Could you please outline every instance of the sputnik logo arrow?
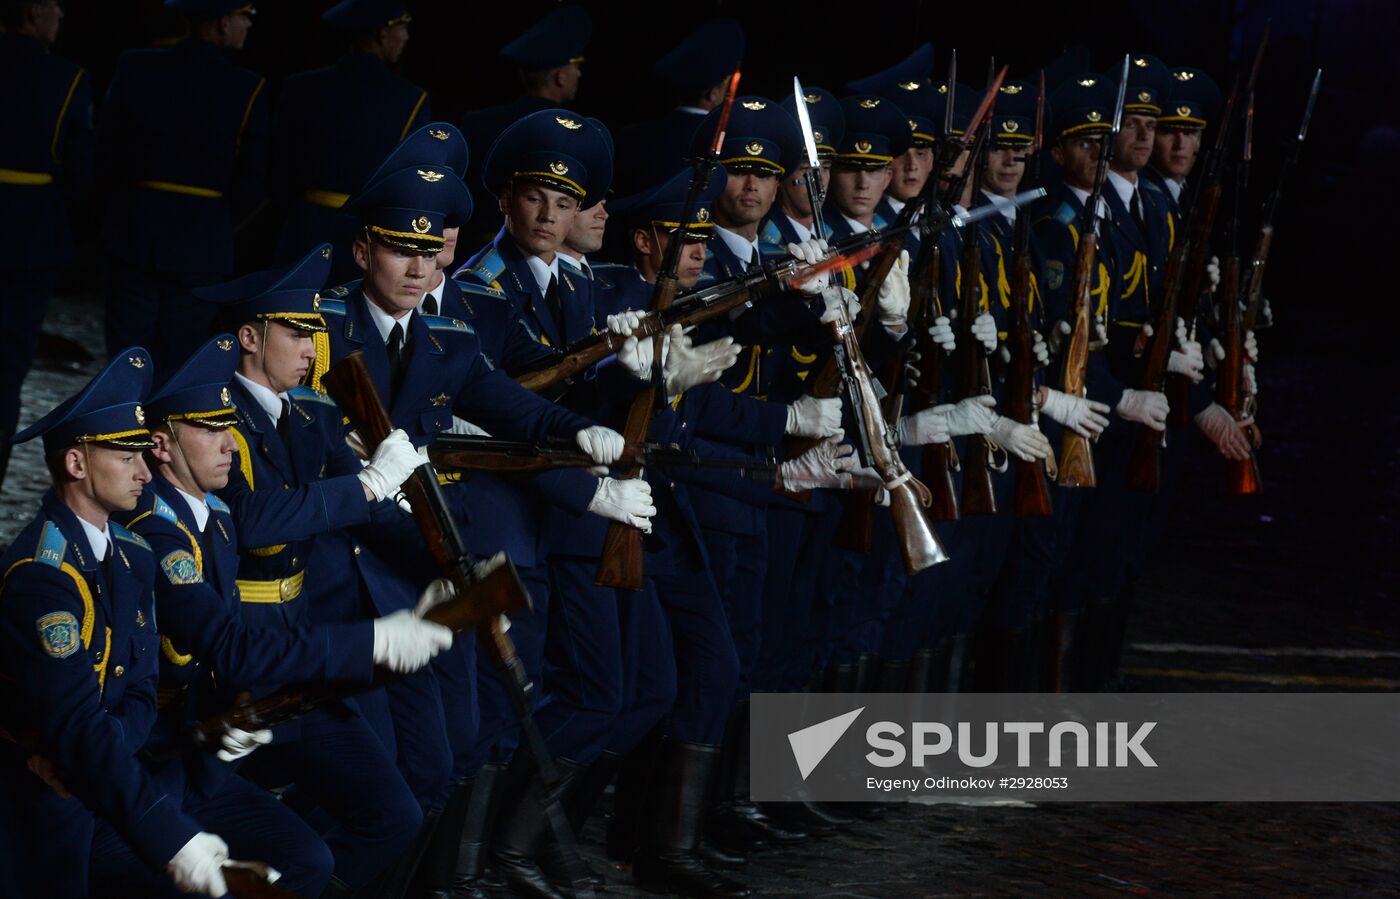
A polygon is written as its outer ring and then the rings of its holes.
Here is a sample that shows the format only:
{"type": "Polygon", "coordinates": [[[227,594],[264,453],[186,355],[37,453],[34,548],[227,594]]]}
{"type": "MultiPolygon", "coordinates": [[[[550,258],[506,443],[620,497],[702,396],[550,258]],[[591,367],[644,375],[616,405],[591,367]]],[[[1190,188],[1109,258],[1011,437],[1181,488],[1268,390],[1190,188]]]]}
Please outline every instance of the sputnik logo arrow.
{"type": "Polygon", "coordinates": [[[788,739],[801,775],[804,781],[824,758],[863,711],[864,706],[854,710],[788,734],[788,739]]]}

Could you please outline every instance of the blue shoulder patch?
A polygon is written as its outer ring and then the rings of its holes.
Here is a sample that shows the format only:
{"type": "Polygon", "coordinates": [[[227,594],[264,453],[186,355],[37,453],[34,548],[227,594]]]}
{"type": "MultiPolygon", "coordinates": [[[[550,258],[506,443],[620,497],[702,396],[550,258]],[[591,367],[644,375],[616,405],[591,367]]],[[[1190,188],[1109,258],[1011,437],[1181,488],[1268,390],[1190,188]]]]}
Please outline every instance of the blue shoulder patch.
{"type": "Polygon", "coordinates": [[[289,398],[302,402],[314,402],[332,406],[336,405],[333,399],[328,395],[303,385],[298,385],[287,391],[289,398]]]}
{"type": "Polygon", "coordinates": [[[432,331],[452,331],[469,334],[475,334],[473,326],[459,319],[422,314],[421,318],[426,326],[432,331]]]}
{"type": "Polygon", "coordinates": [[[343,299],[332,299],[323,297],[319,303],[318,310],[323,316],[329,314],[343,316],[346,314],[346,307],[343,299]]]}
{"type": "Polygon", "coordinates": [[[329,299],[342,299],[358,288],[363,283],[363,279],[357,279],[338,286],[324,289],[321,293],[321,301],[323,304],[329,299]]]}
{"type": "Polygon", "coordinates": [[[499,299],[507,299],[506,293],[489,285],[473,280],[454,278],[454,282],[462,293],[477,296],[499,299]]]}
{"type": "Polygon", "coordinates": [[[231,513],[230,507],[221,499],[216,495],[212,493],[207,493],[205,497],[206,502],[209,507],[214,510],[226,513],[231,513]]]}
{"type": "Polygon", "coordinates": [[[130,531],[114,522],[109,522],[110,531],[113,538],[133,544],[149,551],[151,548],[148,542],[139,535],[130,531]]]}
{"type": "Polygon", "coordinates": [[[884,228],[889,224],[881,214],[877,213],[873,213],[872,220],[873,230],[880,230],[884,228]]]}
{"type": "Polygon", "coordinates": [[[154,497],[154,502],[152,510],[153,514],[172,523],[178,523],[178,518],[177,514],[173,508],[161,498],[158,495],[154,497]]]}
{"type": "Polygon", "coordinates": [[[469,271],[487,284],[495,284],[500,275],[505,269],[505,263],[497,250],[492,247],[469,271]]]}
{"type": "Polygon", "coordinates": [[[33,561],[45,563],[55,568],[61,567],[64,560],[67,542],[56,523],[50,521],[45,523],[38,542],[33,561]]]}
{"type": "Polygon", "coordinates": [[[1072,205],[1068,202],[1063,202],[1053,215],[1054,219],[1065,225],[1072,225],[1078,217],[1078,214],[1072,205]]]}

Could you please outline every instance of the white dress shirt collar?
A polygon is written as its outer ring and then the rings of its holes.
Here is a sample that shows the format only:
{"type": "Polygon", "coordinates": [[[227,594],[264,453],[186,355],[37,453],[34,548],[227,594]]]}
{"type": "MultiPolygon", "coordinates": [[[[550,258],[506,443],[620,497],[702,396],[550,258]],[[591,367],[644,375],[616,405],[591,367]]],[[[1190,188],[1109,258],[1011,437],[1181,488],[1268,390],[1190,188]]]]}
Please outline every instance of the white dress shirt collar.
{"type": "Polygon", "coordinates": [[[1180,181],[1170,178],[1164,178],[1164,183],[1167,190],[1175,202],[1179,203],[1185,186],[1184,180],[1180,181]]]}
{"type": "Polygon", "coordinates": [[[418,309],[421,313],[425,301],[428,296],[432,296],[436,302],[437,308],[440,314],[442,307],[442,299],[447,278],[444,272],[444,275],[436,287],[430,290],[424,295],[424,299],[420,301],[418,309]]]}
{"type": "Polygon", "coordinates": [[[537,256],[527,254],[525,261],[535,279],[541,294],[546,294],[551,278],[558,279],[558,269],[560,254],[555,253],[552,262],[547,264],[537,256]]]}
{"type": "Polygon", "coordinates": [[[748,266],[758,255],[758,245],[756,240],[751,241],[734,232],[722,227],[716,226],[715,231],[726,246],[742,265],[748,266]]]}
{"type": "Polygon", "coordinates": [[[106,558],[110,547],[110,526],[104,522],[104,527],[100,529],[78,516],[79,521],[96,561],[100,563],[106,558]]]}
{"type": "Polygon", "coordinates": [[[849,217],[842,213],[842,217],[847,223],[855,234],[861,234],[872,230],[862,223],[849,217]]]}
{"type": "Polygon", "coordinates": [[[258,404],[272,420],[274,424],[280,419],[282,412],[282,401],[287,397],[286,393],[275,393],[269,388],[253,381],[239,373],[235,372],[234,377],[253,397],[258,404]]]}
{"type": "Polygon", "coordinates": [[[1138,182],[1129,180],[1119,173],[1109,170],[1108,175],[1108,182],[1113,188],[1126,208],[1131,208],[1132,195],[1138,190],[1138,182]]]}
{"type": "Polygon", "coordinates": [[[785,214],[793,229],[797,237],[797,242],[804,242],[812,239],[814,232],[812,228],[800,222],[785,214]]]}
{"type": "Polygon", "coordinates": [[[395,323],[402,324],[405,344],[409,341],[411,334],[410,328],[413,309],[401,317],[396,319],[373,302],[367,300],[366,305],[372,320],[380,334],[383,342],[387,343],[395,323]]]}
{"type": "Polygon", "coordinates": [[[175,486],[176,490],[188,505],[197,525],[196,531],[201,534],[204,530],[211,512],[204,497],[196,497],[175,486]]]}

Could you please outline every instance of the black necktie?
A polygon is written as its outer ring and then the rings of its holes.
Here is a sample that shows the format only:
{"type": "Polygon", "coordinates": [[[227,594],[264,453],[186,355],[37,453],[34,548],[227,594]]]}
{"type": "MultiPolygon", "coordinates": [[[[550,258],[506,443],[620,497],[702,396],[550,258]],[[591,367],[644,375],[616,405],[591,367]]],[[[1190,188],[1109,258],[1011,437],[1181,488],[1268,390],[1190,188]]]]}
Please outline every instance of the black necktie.
{"type": "Polygon", "coordinates": [[[1145,225],[1139,192],[1136,188],[1132,192],[1130,206],[1130,214],[1141,230],[1145,231],[1145,225]]]}
{"type": "Polygon", "coordinates": [[[204,573],[207,581],[217,583],[217,572],[215,566],[216,555],[214,542],[212,538],[213,532],[216,526],[213,517],[213,513],[211,512],[206,520],[204,529],[201,533],[200,541],[203,555],[204,573]]]}
{"type": "Polygon", "coordinates": [[[281,414],[276,423],[276,431],[283,442],[285,447],[288,442],[288,427],[290,423],[290,404],[288,399],[284,397],[280,399],[281,405],[281,414]]]}
{"type": "Polygon", "coordinates": [[[401,323],[396,322],[391,330],[387,344],[387,349],[390,366],[391,382],[391,391],[396,393],[402,376],[404,365],[404,331],[401,323]]]}
{"type": "Polygon", "coordinates": [[[435,296],[428,294],[424,296],[423,305],[423,312],[428,315],[438,315],[438,302],[435,296]]]}
{"type": "Polygon", "coordinates": [[[755,250],[751,255],[745,266],[745,272],[750,272],[762,267],[759,259],[759,255],[755,250]]]}
{"type": "Polygon", "coordinates": [[[556,277],[552,273],[545,294],[546,306],[554,317],[561,338],[567,343],[567,331],[565,313],[556,277]]]}

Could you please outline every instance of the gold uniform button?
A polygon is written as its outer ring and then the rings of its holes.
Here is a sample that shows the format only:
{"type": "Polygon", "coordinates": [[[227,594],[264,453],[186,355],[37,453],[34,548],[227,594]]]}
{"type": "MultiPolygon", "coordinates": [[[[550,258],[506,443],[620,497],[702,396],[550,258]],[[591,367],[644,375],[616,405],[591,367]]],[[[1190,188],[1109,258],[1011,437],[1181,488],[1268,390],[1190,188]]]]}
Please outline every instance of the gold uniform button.
{"type": "Polygon", "coordinates": [[[280,597],[283,601],[287,601],[295,596],[296,592],[295,586],[290,579],[282,579],[279,584],[279,593],[280,597]]]}
{"type": "Polygon", "coordinates": [[[357,556],[361,554],[361,549],[357,544],[353,548],[353,554],[357,556]]]}
{"type": "Polygon", "coordinates": [[[293,556],[290,564],[294,567],[298,566],[299,561],[297,557],[293,556]]]}
{"type": "Polygon", "coordinates": [[[124,666],[120,665],[116,665],[113,671],[114,676],[119,678],[124,676],[125,670],[124,666]]]}

